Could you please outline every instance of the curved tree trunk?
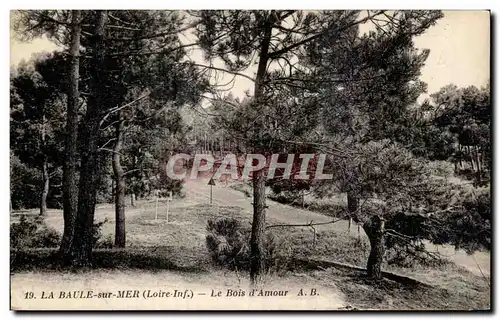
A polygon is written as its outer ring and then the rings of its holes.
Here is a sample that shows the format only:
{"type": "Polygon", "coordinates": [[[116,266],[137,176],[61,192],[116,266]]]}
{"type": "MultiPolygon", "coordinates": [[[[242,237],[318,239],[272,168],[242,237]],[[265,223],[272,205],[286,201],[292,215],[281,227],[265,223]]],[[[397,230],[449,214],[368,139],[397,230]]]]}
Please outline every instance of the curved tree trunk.
{"type": "Polygon", "coordinates": [[[70,256],[70,248],[73,239],[78,197],[77,178],[76,174],[77,162],[77,144],[78,120],[79,80],[79,57],[81,26],[81,10],[72,10],[71,41],[70,49],[71,61],[69,73],[69,86],[67,94],[67,105],[66,128],[63,175],[63,206],[64,228],[60,251],[63,261],[69,262],[70,256]]]}
{"type": "Polygon", "coordinates": [[[373,216],[370,220],[363,225],[364,230],[368,237],[370,242],[370,253],[367,264],[367,273],[368,277],[372,278],[377,280],[382,279],[382,267],[385,251],[385,236],[384,238],[385,228],[384,230],[385,221],[378,216],[373,216]]]}
{"type": "Polygon", "coordinates": [[[123,121],[120,117],[120,112],[118,112],[119,121],[116,125],[116,141],[113,156],[113,165],[114,177],[116,185],[115,200],[115,246],[119,248],[124,248],[126,242],[125,219],[125,183],[123,171],[120,160],[120,154],[123,138],[123,121]]]}

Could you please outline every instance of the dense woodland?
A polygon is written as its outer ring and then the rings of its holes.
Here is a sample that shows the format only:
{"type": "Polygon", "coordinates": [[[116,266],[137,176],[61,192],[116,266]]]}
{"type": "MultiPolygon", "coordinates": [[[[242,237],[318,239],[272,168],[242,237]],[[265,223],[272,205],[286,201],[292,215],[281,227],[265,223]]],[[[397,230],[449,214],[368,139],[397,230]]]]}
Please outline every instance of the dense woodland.
{"type": "Polygon", "coordinates": [[[341,11],[307,12],[295,11],[143,11],[121,10],[98,11],[43,10],[17,12],[13,18],[18,38],[27,40],[44,35],[61,47],[60,51],[39,54],[11,69],[10,92],[10,116],[11,210],[38,208],[43,217],[49,208],[63,209],[64,233],[60,248],[61,265],[86,266],[92,259],[92,232],[96,203],[115,202],[116,218],[115,247],[126,247],[126,207],[160,189],[181,193],[182,182],[169,180],[164,171],[166,162],[175,153],[212,152],[220,157],[228,152],[239,153],[327,154],[326,170],[334,175],[333,180],[266,180],[265,169],[255,172],[252,178],[253,198],[253,219],[250,243],[252,281],[263,272],[266,216],[266,187],[291,199],[306,191],[320,199],[336,193],[346,194],[348,203],[344,217],[361,225],[370,239],[371,251],[367,267],[369,277],[381,278],[380,266],[387,246],[412,243],[425,239],[437,244],[447,243],[472,251],[491,247],[490,173],[491,169],[491,113],[490,86],[460,88],[451,84],[434,93],[419,79],[430,50],[418,50],[412,41],[435,24],[443,15],[438,11],[341,11]],[[237,98],[230,91],[239,77],[252,81],[246,96],[237,98]],[[192,50],[202,51],[205,61],[192,61],[192,50]]]}

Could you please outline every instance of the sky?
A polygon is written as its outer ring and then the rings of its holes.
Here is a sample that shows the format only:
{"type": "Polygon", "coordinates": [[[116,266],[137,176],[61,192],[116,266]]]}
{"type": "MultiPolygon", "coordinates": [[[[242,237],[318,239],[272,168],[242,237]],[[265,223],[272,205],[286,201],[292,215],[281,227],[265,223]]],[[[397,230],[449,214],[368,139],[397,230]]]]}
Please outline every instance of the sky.
{"type": "MultiPolygon", "coordinates": [[[[444,17],[434,26],[428,29],[426,33],[415,38],[415,46],[420,49],[430,49],[430,54],[422,71],[421,79],[428,84],[428,95],[451,83],[456,84],[459,88],[471,85],[482,86],[486,84],[490,77],[490,11],[444,11],[444,17]]],[[[13,38],[11,33],[11,43],[10,66],[16,65],[23,59],[29,59],[33,53],[56,50],[58,46],[43,38],[38,38],[29,43],[22,43],[13,38]]],[[[238,77],[231,92],[238,97],[243,97],[246,90],[253,91],[253,83],[249,80],[238,77]]],[[[202,59],[200,53],[195,52],[191,57],[196,61],[202,59]]]]}

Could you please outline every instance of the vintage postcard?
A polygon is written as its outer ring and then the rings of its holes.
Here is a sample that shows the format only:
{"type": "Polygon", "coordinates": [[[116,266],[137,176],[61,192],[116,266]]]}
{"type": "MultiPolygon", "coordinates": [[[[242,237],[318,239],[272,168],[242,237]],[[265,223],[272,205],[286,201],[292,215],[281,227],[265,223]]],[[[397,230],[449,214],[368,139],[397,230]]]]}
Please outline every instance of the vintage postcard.
{"type": "Polygon", "coordinates": [[[12,10],[10,17],[10,305],[12,310],[327,310],[339,311],[378,310],[491,310],[491,219],[492,117],[490,82],[490,11],[388,10],[283,10],[12,10]]]}

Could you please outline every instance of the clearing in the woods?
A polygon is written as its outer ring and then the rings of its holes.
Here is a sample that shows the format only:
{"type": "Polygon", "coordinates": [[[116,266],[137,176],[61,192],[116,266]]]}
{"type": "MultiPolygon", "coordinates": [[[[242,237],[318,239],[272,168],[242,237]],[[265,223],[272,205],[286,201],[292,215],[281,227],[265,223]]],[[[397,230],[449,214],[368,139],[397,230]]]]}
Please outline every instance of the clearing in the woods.
{"type": "MultiPolygon", "coordinates": [[[[201,295],[221,291],[228,299],[179,299],[175,309],[233,309],[258,308],[260,302],[270,297],[239,298],[231,296],[242,290],[248,293],[250,286],[248,273],[222,270],[211,263],[205,244],[207,219],[232,216],[250,225],[252,214],[251,197],[231,188],[217,185],[213,187],[213,204],[209,206],[210,188],[204,180],[189,180],[185,186],[186,198],[173,200],[169,206],[168,223],[166,219],[166,203],[160,199],[158,207],[158,219],[155,220],[156,204],[154,199],[138,201],[135,207],[127,206],[127,249],[96,249],[94,255],[95,268],[77,273],[52,271],[45,261],[50,260],[51,250],[35,250],[36,261],[23,267],[18,267],[12,262],[11,280],[13,309],[19,292],[44,290],[48,282],[57,292],[75,288],[105,292],[110,288],[141,290],[168,290],[190,288],[201,295]]],[[[408,268],[385,266],[384,270],[418,280],[421,284],[405,284],[386,279],[379,283],[368,282],[360,271],[295,263],[292,268],[265,275],[261,285],[265,290],[278,291],[289,290],[287,296],[276,298],[276,303],[266,305],[275,309],[448,309],[490,309],[490,253],[479,252],[471,256],[448,247],[429,246],[428,250],[438,250],[451,262],[438,267],[415,266],[408,268]],[[305,293],[315,289],[318,295],[301,297],[299,304],[296,297],[302,288],[305,293]]],[[[364,267],[369,253],[367,237],[353,226],[349,233],[347,220],[316,226],[314,231],[308,227],[277,227],[272,230],[287,244],[294,257],[335,262],[364,267]]],[[[284,224],[302,224],[332,221],[331,217],[319,213],[292,207],[268,200],[267,225],[284,224]]],[[[55,309],[59,308],[92,309],[106,308],[110,302],[106,299],[70,300],[63,306],[56,300],[37,300],[38,309],[55,309]]],[[[112,241],[114,233],[114,207],[110,204],[100,204],[96,211],[96,222],[107,220],[102,227],[102,238],[112,241]]],[[[152,309],[164,309],[160,299],[130,300],[113,302],[113,308],[152,309]]],[[[63,219],[61,210],[49,210],[45,223],[62,233],[63,219]]],[[[18,214],[13,213],[11,221],[17,221],[18,214]]]]}

